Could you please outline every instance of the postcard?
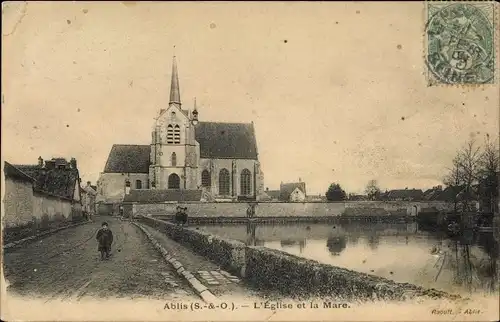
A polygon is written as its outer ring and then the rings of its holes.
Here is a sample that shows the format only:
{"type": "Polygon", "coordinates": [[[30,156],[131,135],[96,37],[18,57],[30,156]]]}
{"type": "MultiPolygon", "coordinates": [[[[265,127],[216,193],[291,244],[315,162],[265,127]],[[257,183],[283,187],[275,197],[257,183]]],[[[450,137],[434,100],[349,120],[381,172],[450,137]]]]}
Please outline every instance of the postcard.
{"type": "Polygon", "coordinates": [[[46,321],[497,321],[499,316],[500,238],[499,188],[500,166],[499,5],[490,1],[364,2],[264,2],[12,1],[2,3],[2,152],[2,239],[1,320],[46,321]]]}

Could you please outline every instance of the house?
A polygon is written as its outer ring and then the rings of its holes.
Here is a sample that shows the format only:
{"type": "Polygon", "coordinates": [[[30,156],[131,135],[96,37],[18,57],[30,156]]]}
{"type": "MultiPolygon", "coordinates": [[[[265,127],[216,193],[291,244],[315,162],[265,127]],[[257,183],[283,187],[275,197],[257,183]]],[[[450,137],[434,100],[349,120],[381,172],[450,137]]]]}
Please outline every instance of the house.
{"type": "Polygon", "coordinates": [[[170,99],[168,105],[160,109],[153,125],[149,144],[140,145],[120,144],[113,144],[103,171],[98,180],[98,202],[113,204],[123,202],[124,196],[135,190],[160,190],[177,195],[176,190],[184,190],[187,196],[192,196],[198,199],[198,193],[189,193],[188,191],[202,190],[204,200],[222,199],[227,200],[257,200],[264,192],[264,176],[260,166],[254,123],[199,122],[196,100],[192,110],[186,108],[181,101],[179,80],[175,56],[173,60],[170,90],[170,99]]]}
{"type": "Polygon", "coordinates": [[[34,195],[33,188],[35,179],[15,167],[9,163],[5,161],[4,166],[5,185],[4,188],[4,208],[3,221],[6,228],[23,226],[28,224],[32,221],[33,211],[33,203],[34,195]]]}
{"type": "Polygon", "coordinates": [[[306,197],[306,201],[309,202],[325,202],[327,201],[326,196],[319,194],[317,195],[307,195],[306,197]]]}
{"type": "Polygon", "coordinates": [[[72,158],[69,163],[65,158],[55,158],[45,161],[39,156],[37,165],[18,165],[4,162],[5,186],[5,214],[3,218],[7,230],[24,231],[24,233],[33,233],[34,230],[47,229],[68,221],[77,221],[82,219],[82,210],[80,184],[80,178],[76,160],[72,158]]]}
{"type": "Polygon", "coordinates": [[[428,201],[432,201],[436,200],[443,191],[442,187],[443,186],[439,185],[425,191],[423,195],[423,200],[428,201]]]}
{"type": "Polygon", "coordinates": [[[302,182],[299,178],[299,182],[291,183],[280,183],[280,194],[279,199],[280,201],[299,202],[304,202],[306,199],[306,187],[305,182],[302,182]]]}
{"type": "Polygon", "coordinates": [[[87,183],[85,187],[81,187],[82,194],[82,210],[84,214],[91,218],[96,214],[96,200],[97,190],[96,186],[92,186],[90,181],[87,181],[87,183]]]}
{"type": "Polygon", "coordinates": [[[266,188],[265,193],[266,196],[265,199],[271,201],[278,201],[280,196],[280,190],[269,190],[269,188],[266,188]]]}
{"type": "Polygon", "coordinates": [[[389,191],[384,194],[384,198],[385,200],[396,201],[421,201],[423,198],[424,194],[422,190],[420,189],[411,189],[405,188],[407,189],[391,190],[389,191]]]}

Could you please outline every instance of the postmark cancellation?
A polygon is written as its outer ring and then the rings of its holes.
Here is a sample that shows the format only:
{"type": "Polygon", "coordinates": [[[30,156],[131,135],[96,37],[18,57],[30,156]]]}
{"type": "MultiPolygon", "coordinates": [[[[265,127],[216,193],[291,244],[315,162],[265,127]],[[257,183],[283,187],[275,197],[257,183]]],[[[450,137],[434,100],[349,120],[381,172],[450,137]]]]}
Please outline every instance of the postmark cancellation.
{"type": "Polygon", "coordinates": [[[428,85],[476,85],[497,84],[498,76],[496,72],[498,55],[495,48],[498,48],[497,19],[495,3],[487,1],[467,2],[454,2],[441,1],[437,2],[426,2],[425,50],[426,70],[428,85]]]}

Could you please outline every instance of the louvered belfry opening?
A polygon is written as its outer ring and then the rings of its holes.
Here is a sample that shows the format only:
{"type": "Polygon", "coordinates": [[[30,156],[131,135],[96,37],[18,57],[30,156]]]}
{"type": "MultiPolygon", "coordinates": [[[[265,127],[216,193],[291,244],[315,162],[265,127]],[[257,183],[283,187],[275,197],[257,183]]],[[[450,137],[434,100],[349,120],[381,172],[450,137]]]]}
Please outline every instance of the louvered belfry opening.
{"type": "Polygon", "coordinates": [[[169,124],[167,128],[167,144],[173,144],[174,142],[174,133],[173,126],[169,124]]]}
{"type": "Polygon", "coordinates": [[[179,125],[176,125],[174,128],[174,134],[173,138],[174,144],[180,144],[180,129],[179,125]]]}

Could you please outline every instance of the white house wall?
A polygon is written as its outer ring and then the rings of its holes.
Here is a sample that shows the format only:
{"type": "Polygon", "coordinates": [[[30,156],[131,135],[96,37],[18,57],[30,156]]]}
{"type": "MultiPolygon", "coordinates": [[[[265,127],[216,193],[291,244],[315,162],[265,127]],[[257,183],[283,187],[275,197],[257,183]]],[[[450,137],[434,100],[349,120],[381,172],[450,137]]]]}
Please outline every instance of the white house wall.
{"type": "Polygon", "coordinates": [[[100,177],[98,181],[97,193],[96,202],[104,201],[105,202],[118,202],[122,201],[125,194],[125,186],[127,178],[130,182],[130,188],[135,190],[136,184],[136,180],[141,180],[143,189],[148,188],[148,174],[142,173],[101,173],[100,177]]]}

